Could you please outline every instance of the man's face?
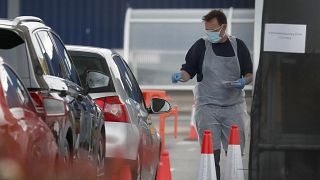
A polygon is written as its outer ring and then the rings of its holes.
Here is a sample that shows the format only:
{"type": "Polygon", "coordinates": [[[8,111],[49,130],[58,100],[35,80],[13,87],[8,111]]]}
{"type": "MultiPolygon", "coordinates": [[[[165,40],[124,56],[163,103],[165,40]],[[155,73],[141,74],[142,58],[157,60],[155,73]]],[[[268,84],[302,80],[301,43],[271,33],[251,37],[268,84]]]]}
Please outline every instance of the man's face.
{"type": "Polygon", "coordinates": [[[205,29],[206,31],[219,32],[220,30],[220,36],[222,37],[225,33],[226,28],[226,24],[219,25],[219,24],[216,18],[214,18],[209,21],[205,21],[205,29]]]}

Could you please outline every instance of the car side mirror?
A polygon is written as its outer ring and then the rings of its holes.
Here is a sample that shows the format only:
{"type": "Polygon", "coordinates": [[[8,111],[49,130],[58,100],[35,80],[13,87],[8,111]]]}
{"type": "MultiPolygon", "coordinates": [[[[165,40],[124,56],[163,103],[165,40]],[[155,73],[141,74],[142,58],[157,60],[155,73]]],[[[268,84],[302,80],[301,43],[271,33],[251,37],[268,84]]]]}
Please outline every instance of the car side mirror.
{"type": "Polygon", "coordinates": [[[89,71],[87,72],[86,81],[87,87],[90,89],[92,89],[106,87],[110,84],[109,83],[110,78],[106,75],[100,72],[94,71],[89,71]]]}
{"type": "Polygon", "coordinates": [[[68,91],[68,87],[64,81],[65,80],[58,77],[47,75],[43,75],[43,77],[48,86],[48,87],[50,90],[63,91],[68,91]]]}
{"type": "Polygon", "coordinates": [[[64,101],[52,98],[45,98],[43,99],[43,103],[44,111],[46,116],[64,116],[66,113],[66,106],[64,102],[64,101]]]}
{"type": "Polygon", "coordinates": [[[171,106],[169,102],[163,99],[158,98],[154,98],[151,100],[150,111],[150,112],[155,114],[160,113],[170,112],[171,110],[171,106]]]}

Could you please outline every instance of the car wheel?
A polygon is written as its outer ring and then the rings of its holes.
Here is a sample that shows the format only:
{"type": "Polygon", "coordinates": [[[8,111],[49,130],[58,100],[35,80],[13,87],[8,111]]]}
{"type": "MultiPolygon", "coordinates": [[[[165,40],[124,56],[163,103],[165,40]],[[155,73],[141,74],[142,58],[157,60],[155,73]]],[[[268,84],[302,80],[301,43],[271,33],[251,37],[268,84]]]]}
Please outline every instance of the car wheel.
{"type": "Polygon", "coordinates": [[[132,179],[135,180],[141,180],[142,164],[141,156],[140,153],[138,153],[137,158],[137,160],[135,161],[131,171],[132,175],[132,179]]]}
{"type": "Polygon", "coordinates": [[[71,147],[70,149],[70,144],[68,143],[67,138],[65,138],[63,146],[63,162],[67,165],[69,165],[72,161],[72,152],[70,151],[71,147]]]}
{"type": "Polygon", "coordinates": [[[105,151],[105,145],[106,141],[105,138],[104,133],[103,131],[100,135],[98,143],[98,147],[96,148],[98,148],[96,156],[97,173],[98,180],[99,179],[103,179],[104,177],[104,165],[105,153],[106,149],[105,151]]]}
{"type": "Polygon", "coordinates": [[[60,148],[60,152],[59,162],[56,167],[56,172],[54,176],[53,175],[53,179],[68,179],[72,173],[70,170],[71,166],[72,168],[72,164],[73,158],[71,148],[69,143],[66,137],[63,140],[62,145],[60,148]]]}
{"type": "Polygon", "coordinates": [[[162,145],[160,141],[159,151],[158,155],[159,159],[157,164],[156,167],[156,171],[154,179],[155,180],[157,179],[159,165],[160,161],[161,151],[161,147],[162,145]]]}

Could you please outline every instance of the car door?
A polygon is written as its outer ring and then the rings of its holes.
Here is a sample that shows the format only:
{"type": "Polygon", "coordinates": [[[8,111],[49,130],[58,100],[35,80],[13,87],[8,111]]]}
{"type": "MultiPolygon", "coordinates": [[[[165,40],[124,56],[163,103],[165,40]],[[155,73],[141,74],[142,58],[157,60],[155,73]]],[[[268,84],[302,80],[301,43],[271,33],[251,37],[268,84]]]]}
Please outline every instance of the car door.
{"type": "Polygon", "coordinates": [[[136,95],[136,97],[141,103],[141,109],[147,113],[147,119],[146,119],[148,131],[148,140],[150,143],[147,148],[148,148],[148,154],[146,158],[144,159],[148,162],[144,162],[148,165],[149,169],[149,175],[146,177],[152,177],[156,174],[159,155],[160,146],[159,135],[157,131],[154,127],[152,123],[150,113],[149,115],[145,104],[145,103],[142,92],[139,85],[127,63],[122,59],[123,62],[128,72],[129,76],[130,79],[134,87],[136,95]]]}
{"type": "Polygon", "coordinates": [[[12,135],[16,136],[15,138],[27,154],[25,154],[28,160],[32,161],[41,158],[47,158],[52,164],[55,159],[57,152],[57,148],[54,138],[46,124],[40,119],[36,113],[34,106],[30,97],[27,90],[23,87],[22,83],[13,71],[6,65],[0,66],[1,78],[1,83],[2,87],[9,111],[13,118],[10,118],[15,122],[11,124],[10,130],[12,135]]]}
{"type": "Polygon", "coordinates": [[[86,95],[84,90],[81,86],[81,83],[78,74],[72,61],[68,54],[66,49],[59,37],[55,33],[51,33],[52,39],[62,60],[62,63],[66,72],[66,82],[69,88],[73,90],[76,94],[78,103],[82,109],[80,117],[81,118],[80,123],[80,145],[84,145],[89,144],[90,147],[94,146],[95,140],[97,140],[93,137],[97,137],[98,133],[100,133],[100,128],[102,125],[102,120],[100,116],[100,111],[90,96],[86,95]]]}
{"type": "Polygon", "coordinates": [[[125,81],[127,94],[129,95],[131,101],[129,106],[133,109],[135,115],[138,119],[138,121],[136,122],[142,131],[142,151],[143,149],[142,156],[142,169],[143,167],[142,177],[146,176],[147,177],[151,177],[152,173],[152,151],[153,143],[152,134],[149,127],[148,120],[149,115],[145,105],[144,99],[141,91],[138,84],[135,79],[131,71],[125,62],[120,56],[116,55],[115,54],[114,59],[116,63],[121,70],[125,72],[122,77],[122,81],[125,81]]]}
{"type": "Polygon", "coordinates": [[[54,43],[51,37],[50,31],[46,29],[39,29],[34,32],[34,36],[36,37],[37,43],[39,47],[35,46],[39,49],[38,52],[39,63],[40,63],[44,72],[42,76],[47,85],[50,90],[50,94],[47,95],[61,99],[67,104],[67,114],[63,116],[51,117],[45,117],[46,121],[58,140],[59,147],[62,154],[67,154],[71,152],[75,149],[76,135],[76,124],[80,121],[76,118],[79,113],[77,106],[77,102],[75,101],[74,94],[70,93],[68,86],[65,82],[65,78],[67,77],[60,55],[57,51],[54,43]],[[67,143],[69,147],[69,152],[66,151],[65,144],[67,143]],[[52,89],[59,91],[52,91],[52,89]],[[43,60],[39,60],[42,58],[43,60]]]}

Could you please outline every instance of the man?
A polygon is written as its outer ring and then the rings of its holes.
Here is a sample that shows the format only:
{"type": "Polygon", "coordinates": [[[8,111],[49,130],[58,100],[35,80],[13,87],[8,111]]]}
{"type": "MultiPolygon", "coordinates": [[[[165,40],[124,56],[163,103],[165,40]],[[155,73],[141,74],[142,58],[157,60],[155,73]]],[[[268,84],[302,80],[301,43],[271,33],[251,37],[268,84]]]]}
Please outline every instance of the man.
{"type": "Polygon", "coordinates": [[[195,116],[197,129],[200,137],[202,139],[204,130],[208,129],[212,132],[216,170],[218,179],[220,179],[220,168],[219,164],[220,160],[221,144],[222,143],[224,150],[227,151],[228,142],[231,126],[234,124],[238,125],[239,129],[242,153],[243,151],[245,142],[244,121],[247,121],[247,114],[243,88],[252,81],[252,64],[249,51],[244,42],[237,38],[226,35],[227,23],[227,19],[224,13],[219,10],[213,10],[203,17],[205,27],[206,37],[202,38],[195,42],[188,52],[185,59],[186,63],[182,65],[181,71],[173,74],[172,79],[173,84],[179,81],[185,82],[192,78],[197,74],[197,84],[194,90],[196,109],[196,114],[195,116]]]}

